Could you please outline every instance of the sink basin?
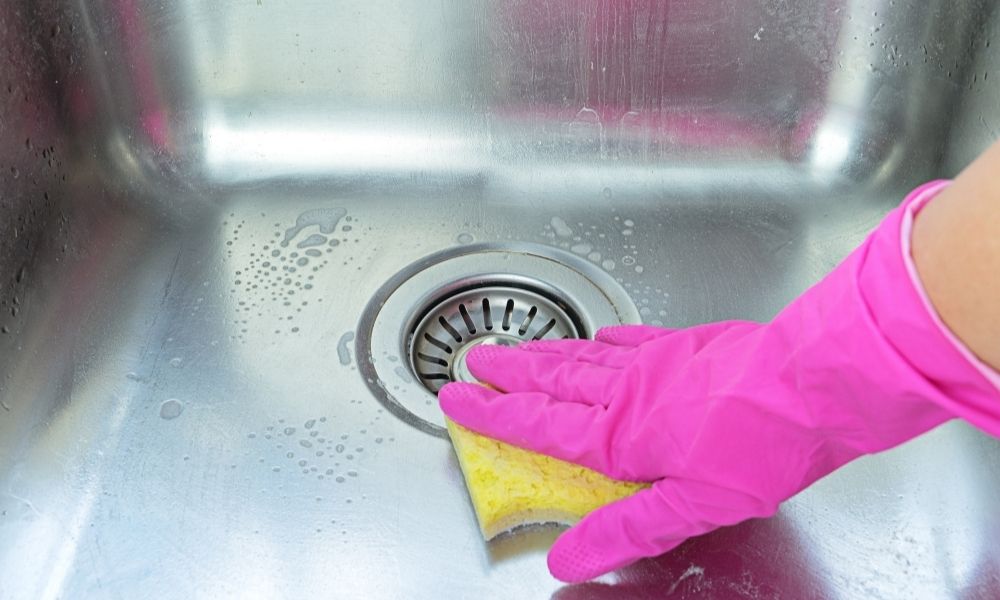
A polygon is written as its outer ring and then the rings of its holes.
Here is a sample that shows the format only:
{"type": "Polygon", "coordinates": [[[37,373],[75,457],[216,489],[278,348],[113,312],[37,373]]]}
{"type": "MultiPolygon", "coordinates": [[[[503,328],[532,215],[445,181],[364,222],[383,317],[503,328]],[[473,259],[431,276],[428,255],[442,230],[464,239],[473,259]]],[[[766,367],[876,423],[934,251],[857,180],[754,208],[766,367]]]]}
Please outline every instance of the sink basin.
{"type": "MultiPolygon", "coordinates": [[[[511,343],[533,306],[560,336],[589,335],[600,325],[637,321],[676,327],[729,318],[768,319],[841,260],[912,186],[954,174],[998,135],[996,12],[983,2],[778,0],[344,2],[282,1],[20,0],[0,4],[0,33],[8,56],[0,65],[0,525],[0,598],[382,597],[583,598],[1000,598],[1000,443],[962,423],[953,422],[889,452],[856,461],[787,502],[776,517],[720,530],[588,584],[564,587],[547,573],[543,555],[559,529],[540,526],[483,543],[428,381],[435,345],[413,346],[414,332],[448,338],[427,315],[460,315],[460,299],[490,292],[499,328],[481,343],[511,343]],[[502,327],[509,293],[511,329],[502,327]]],[[[463,340],[487,318],[481,310],[447,320],[463,340]]],[[[537,315],[521,335],[537,335],[544,322],[537,315]]]]}

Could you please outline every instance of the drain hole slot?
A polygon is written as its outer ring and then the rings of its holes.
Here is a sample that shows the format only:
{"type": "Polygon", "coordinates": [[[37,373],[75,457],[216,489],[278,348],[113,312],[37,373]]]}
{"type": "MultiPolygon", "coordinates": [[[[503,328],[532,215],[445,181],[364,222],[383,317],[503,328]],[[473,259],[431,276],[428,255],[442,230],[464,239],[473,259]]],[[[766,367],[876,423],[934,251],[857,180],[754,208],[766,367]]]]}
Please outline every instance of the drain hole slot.
{"type": "Polygon", "coordinates": [[[427,355],[418,351],[416,354],[417,358],[426,362],[444,367],[448,367],[448,362],[441,358],[427,355]]]}
{"type": "Polygon", "coordinates": [[[447,331],[456,342],[462,342],[463,338],[459,332],[452,326],[444,316],[439,316],[438,321],[441,326],[447,331]]]}
{"type": "Polygon", "coordinates": [[[441,380],[445,381],[450,380],[450,375],[443,373],[420,373],[420,378],[427,380],[441,380]]]}
{"type": "Polygon", "coordinates": [[[493,331],[493,326],[489,302],[488,298],[483,298],[482,303],[483,312],[484,326],[487,331],[493,331]]]}
{"type": "Polygon", "coordinates": [[[470,335],[476,334],[477,330],[473,321],[469,313],[464,304],[459,304],[459,312],[461,316],[465,323],[467,329],[470,335]]]}
{"type": "Polygon", "coordinates": [[[438,348],[447,353],[452,353],[452,348],[447,344],[435,338],[428,333],[424,333],[424,339],[431,344],[438,348]]]}
{"type": "Polygon", "coordinates": [[[523,322],[518,330],[518,334],[522,336],[526,333],[531,323],[535,317],[538,311],[537,306],[532,306],[529,310],[523,322]]]}
{"type": "Polygon", "coordinates": [[[506,303],[502,324],[502,329],[507,332],[510,328],[510,323],[514,308],[514,299],[508,299],[506,303]]]}
{"type": "Polygon", "coordinates": [[[539,340],[543,338],[557,323],[555,319],[550,319],[548,323],[547,323],[533,336],[532,340],[539,340]]]}

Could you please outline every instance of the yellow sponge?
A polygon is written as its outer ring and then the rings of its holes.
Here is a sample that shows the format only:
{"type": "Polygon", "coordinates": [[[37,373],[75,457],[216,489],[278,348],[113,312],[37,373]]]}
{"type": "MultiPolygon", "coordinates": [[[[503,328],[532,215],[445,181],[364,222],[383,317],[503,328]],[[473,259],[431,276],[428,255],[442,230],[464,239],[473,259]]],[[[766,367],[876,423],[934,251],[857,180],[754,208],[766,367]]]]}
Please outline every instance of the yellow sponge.
{"type": "Polygon", "coordinates": [[[446,419],[446,424],[464,476],[484,540],[489,540],[501,533],[525,524],[554,523],[572,525],[588,513],[606,504],[633,494],[649,485],[614,480],[588,468],[519,448],[476,433],[446,419]]]}

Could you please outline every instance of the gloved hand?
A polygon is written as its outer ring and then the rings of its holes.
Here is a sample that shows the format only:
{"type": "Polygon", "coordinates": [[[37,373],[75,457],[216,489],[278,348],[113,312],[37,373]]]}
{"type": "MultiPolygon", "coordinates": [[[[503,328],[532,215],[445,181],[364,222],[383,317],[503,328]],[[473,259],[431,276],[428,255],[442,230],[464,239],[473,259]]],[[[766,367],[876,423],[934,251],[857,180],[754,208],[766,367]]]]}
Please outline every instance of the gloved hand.
{"type": "Polygon", "coordinates": [[[891,448],[954,417],[962,417],[1000,436],[1000,392],[993,372],[969,354],[940,323],[920,287],[909,254],[909,233],[914,211],[947,183],[937,182],[918,188],[837,268],[768,323],[730,321],[671,331],[638,325],[601,329],[595,340],[535,341],[516,348],[485,346],[472,350],[467,361],[473,375],[504,393],[473,384],[451,383],[439,392],[441,408],[453,420],[477,432],[523,447],[590,467],[618,479],[653,482],[653,487],[591,513],[557,540],[548,556],[551,574],[566,582],[584,581],[637,560],[668,551],[690,537],[751,518],[773,515],[781,502],[855,457],[891,448]]]}

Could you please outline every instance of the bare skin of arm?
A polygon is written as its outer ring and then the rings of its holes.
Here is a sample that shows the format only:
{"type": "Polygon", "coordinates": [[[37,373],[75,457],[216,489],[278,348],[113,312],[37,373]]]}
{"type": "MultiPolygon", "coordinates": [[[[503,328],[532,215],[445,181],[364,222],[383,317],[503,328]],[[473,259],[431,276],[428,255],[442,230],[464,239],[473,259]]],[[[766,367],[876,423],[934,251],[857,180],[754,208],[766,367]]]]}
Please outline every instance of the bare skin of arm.
{"type": "Polygon", "coordinates": [[[995,143],[961,173],[954,182],[918,213],[914,224],[912,252],[919,276],[930,299],[945,325],[983,362],[1000,372],[1000,143],[995,143]]]}

